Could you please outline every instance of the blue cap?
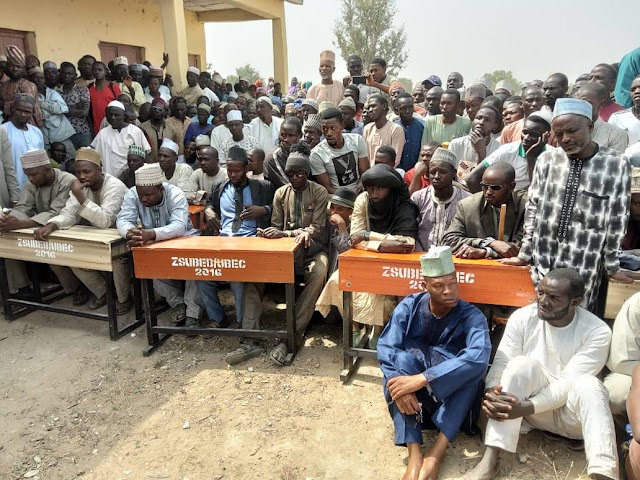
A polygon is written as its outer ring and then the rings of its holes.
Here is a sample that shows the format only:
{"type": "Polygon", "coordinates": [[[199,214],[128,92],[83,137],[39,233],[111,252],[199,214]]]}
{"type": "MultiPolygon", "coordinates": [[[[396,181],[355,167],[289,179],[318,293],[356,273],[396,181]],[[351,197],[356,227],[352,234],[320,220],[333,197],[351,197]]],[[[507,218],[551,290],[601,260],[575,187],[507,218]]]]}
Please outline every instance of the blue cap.
{"type": "Polygon", "coordinates": [[[593,106],[587,101],[575,98],[560,98],[556,100],[553,112],[553,119],[563,115],[569,114],[580,115],[592,120],[593,114],[593,106]]]}
{"type": "Polygon", "coordinates": [[[431,75],[424,81],[422,82],[424,83],[428,82],[435,86],[442,86],[442,82],[440,78],[439,77],[435,75],[431,75]]]}

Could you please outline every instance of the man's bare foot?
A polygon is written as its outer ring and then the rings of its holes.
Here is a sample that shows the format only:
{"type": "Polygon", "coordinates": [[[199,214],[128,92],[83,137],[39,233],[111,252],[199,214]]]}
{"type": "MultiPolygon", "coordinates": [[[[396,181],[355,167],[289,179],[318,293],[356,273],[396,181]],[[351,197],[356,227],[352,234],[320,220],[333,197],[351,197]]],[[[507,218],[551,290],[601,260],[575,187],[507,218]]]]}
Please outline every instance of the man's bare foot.
{"type": "Polygon", "coordinates": [[[499,471],[498,464],[498,449],[494,447],[487,447],[486,451],[481,460],[477,465],[463,476],[461,480],[492,480],[497,476],[499,471]]]}
{"type": "Polygon", "coordinates": [[[439,470],[442,460],[430,456],[426,456],[423,461],[418,480],[436,480],[438,477],[439,470]]]}
{"type": "Polygon", "coordinates": [[[420,449],[420,444],[414,443],[410,443],[407,445],[408,449],[408,462],[406,471],[401,480],[419,480],[419,476],[423,463],[423,456],[420,449]]]}

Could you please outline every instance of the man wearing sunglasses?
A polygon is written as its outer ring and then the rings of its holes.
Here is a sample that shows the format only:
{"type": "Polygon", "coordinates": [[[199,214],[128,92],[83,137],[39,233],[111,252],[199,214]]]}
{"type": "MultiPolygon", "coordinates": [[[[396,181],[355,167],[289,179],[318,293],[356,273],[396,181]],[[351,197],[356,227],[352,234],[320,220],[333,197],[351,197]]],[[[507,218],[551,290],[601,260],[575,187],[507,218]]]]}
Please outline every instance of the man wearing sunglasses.
{"type": "Polygon", "coordinates": [[[523,233],[524,214],[527,201],[526,193],[515,190],[515,169],[507,162],[498,162],[485,169],[481,183],[482,191],[460,201],[457,206],[456,213],[443,239],[443,243],[450,246],[457,257],[468,259],[491,258],[507,258],[517,256],[523,233]],[[502,205],[507,205],[503,238],[499,238],[499,230],[500,210],[502,205]]]}

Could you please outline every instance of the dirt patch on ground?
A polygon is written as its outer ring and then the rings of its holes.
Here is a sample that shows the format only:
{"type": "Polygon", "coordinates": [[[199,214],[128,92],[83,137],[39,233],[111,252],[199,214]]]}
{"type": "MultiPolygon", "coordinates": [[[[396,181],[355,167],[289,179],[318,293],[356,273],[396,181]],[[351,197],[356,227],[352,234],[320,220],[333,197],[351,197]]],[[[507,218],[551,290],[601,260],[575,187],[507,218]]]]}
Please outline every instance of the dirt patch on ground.
{"type": "MultiPolygon", "coordinates": [[[[382,394],[379,371],[374,362],[365,363],[351,382],[344,387],[338,378],[342,366],[340,326],[313,325],[304,346],[291,367],[275,368],[264,355],[236,368],[227,367],[223,355],[237,346],[237,339],[171,337],[152,357],[141,356],[147,340],[143,329],[116,342],[109,341],[107,324],[38,311],[14,322],[0,321],[0,411],[3,417],[0,432],[0,479],[104,479],[233,480],[256,479],[294,480],[317,479],[399,479],[404,471],[406,449],[394,447],[392,426],[382,394]]],[[[521,441],[521,454],[504,457],[500,479],[574,479],[584,474],[584,454],[570,451],[562,442],[553,443],[534,431],[521,441]]],[[[475,464],[483,449],[480,437],[460,435],[450,450],[440,478],[457,478],[475,464]]],[[[435,436],[434,432],[424,432],[427,446],[435,436]]]]}

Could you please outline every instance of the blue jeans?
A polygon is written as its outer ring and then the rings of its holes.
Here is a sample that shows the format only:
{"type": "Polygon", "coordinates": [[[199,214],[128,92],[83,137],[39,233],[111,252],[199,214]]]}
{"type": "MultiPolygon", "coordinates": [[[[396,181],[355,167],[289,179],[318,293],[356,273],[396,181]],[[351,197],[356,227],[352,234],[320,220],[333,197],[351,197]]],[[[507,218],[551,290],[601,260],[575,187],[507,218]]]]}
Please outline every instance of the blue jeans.
{"type": "MultiPolygon", "coordinates": [[[[209,281],[196,281],[197,288],[200,294],[201,300],[203,305],[206,309],[208,316],[211,321],[222,322],[224,319],[224,310],[219,300],[217,286],[219,282],[209,281]]],[[[229,282],[232,291],[234,296],[236,311],[236,319],[238,323],[242,323],[243,313],[243,302],[244,288],[245,284],[241,282],[229,282]]]]}

